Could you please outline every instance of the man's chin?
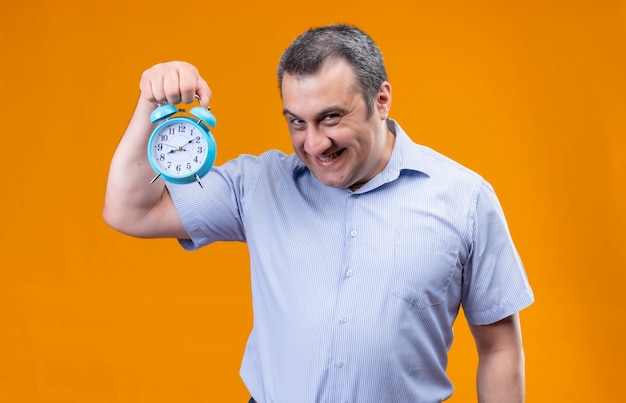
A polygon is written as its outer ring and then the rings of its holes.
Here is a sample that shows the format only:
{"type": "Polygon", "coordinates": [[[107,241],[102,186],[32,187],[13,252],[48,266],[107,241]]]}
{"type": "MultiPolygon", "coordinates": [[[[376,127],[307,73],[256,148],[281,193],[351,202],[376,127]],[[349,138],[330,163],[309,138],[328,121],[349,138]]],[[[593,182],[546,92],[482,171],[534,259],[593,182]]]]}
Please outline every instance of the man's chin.
{"type": "Polygon", "coordinates": [[[340,180],[337,178],[328,177],[328,176],[315,175],[318,180],[324,185],[329,187],[345,189],[345,188],[349,188],[350,185],[345,183],[345,181],[340,180]]]}

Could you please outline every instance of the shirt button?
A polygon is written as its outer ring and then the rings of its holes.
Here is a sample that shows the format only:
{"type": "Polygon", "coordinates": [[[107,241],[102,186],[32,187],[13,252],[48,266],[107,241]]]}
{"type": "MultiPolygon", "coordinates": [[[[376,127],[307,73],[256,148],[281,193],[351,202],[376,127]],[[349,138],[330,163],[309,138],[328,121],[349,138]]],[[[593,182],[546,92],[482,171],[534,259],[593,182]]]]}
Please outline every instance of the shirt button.
{"type": "Polygon", "coordinates": [[[348,277],[352,277],[353,275],[353,271],[350,269],[346,271],[346,276],[348,277]]]}
{"type": "Polygon", "coordinates": [[[353,229],[354,230],[351,230],[350,234],[352,237],[356,237],[358,235],[357,231],[353,229]]]}
{"type": "Polygon", "coordinates": [[[345,364],[341,361],[337,361],[335,364],[336,367],[338,368],[342,368],[344,365],[345,364]]]}
{"type": "Polygon", "coordinates": [[[339,321],[342,323],[346,323],[347,321],[347,317],[343,315],[342,314],[339,318],[339,321]]]}

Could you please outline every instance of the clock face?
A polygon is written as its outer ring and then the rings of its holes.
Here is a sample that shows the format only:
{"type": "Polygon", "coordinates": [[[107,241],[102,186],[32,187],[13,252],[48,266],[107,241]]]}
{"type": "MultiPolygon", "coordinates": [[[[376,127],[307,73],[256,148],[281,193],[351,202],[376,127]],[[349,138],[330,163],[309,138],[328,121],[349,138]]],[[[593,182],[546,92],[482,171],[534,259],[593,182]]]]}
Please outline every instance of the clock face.
{"type": "Polygon", "coordinates": [[[190,119],[170,119],[156,129],[150,140],[148,153],[153,167],[167,178],[180,179],[192,177],[208,165],[212,165],[215,154],[214,149],[210,148],[208,137],[202,129],[190,119]]]}

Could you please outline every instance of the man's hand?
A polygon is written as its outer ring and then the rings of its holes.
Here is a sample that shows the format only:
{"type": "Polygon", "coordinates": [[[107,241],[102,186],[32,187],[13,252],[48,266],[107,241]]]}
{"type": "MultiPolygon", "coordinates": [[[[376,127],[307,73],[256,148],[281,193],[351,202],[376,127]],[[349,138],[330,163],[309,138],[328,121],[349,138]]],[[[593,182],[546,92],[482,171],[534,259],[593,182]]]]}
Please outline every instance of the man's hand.
{"type": "Polygon", "coordinates": [[[174,61],[158,64],[143,72],[140,82],[141,98],[154,104],[161,104],[168,103],[174,105],[181,103],[189,104],[193,102],[196,95],[199,97],[203,105],[208,105],[212,94],[206,82],[200,75],[196,67],[188,63],[179,61],[174,61]]]}

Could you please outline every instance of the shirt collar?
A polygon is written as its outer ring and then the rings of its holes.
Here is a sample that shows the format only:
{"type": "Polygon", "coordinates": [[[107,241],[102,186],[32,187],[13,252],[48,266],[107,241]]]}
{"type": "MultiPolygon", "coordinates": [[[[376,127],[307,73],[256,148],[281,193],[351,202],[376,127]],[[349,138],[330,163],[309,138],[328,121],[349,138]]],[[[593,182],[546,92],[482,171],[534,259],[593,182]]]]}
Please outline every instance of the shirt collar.
{"type": "Polygon", "coordinates": [[[410,170],[420,172],[430,177],[430,168],[426,158],[424,158],[424,147],[414,143],[411,139],[395,120],[389,118],[387,121],[388,128],[396,137],[394,147],[388,163],[384,170],[381,173],[388,176],[389,180],[393,180],[397,178],[402,170],[410,170]]]}

